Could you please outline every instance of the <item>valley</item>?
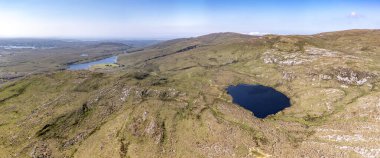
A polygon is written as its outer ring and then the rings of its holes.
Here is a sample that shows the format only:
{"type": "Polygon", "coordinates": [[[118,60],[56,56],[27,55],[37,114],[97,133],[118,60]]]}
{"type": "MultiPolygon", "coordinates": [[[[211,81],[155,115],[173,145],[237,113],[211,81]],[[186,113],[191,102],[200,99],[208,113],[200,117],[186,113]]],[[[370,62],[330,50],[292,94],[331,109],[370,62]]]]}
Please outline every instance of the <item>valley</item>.
{"type": "Polygon", "coordinates": [[[141,50],[139,49],[156,41],[126,41],[129,45],[121,43],[105,42],[101,41],[97,42],[71,42],[48,40],[19,40],[8,40],[2,39],[0,43],[19,45],[20,48],[6,49],[0,47],[0,84],[5,81],[23,77],[27,75],[39,73],[49,72],[66,69],[68,65],[84,63],[102,59],[120,54],[125,54],[141,50]],[[48,46],[52,48],[46,49],[40,47],[48,47],[48,46]],[[26,46],[22,44],[29,44],[30,46],[26,46]],[[31,45],[39,45],[35,46],[31,47],[31,45]],[[45,42],[45,45],[41,44],[45,42]]]}

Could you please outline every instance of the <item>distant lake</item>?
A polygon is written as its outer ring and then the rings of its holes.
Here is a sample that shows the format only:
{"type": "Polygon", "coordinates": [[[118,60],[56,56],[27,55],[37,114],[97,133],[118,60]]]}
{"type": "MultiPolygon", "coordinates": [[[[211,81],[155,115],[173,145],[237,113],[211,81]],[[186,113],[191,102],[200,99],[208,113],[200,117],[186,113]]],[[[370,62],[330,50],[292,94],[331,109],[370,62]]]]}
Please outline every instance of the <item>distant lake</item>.
{"type": "Polygon", "coordinates": [[[36,49],[36,47],[32,46],[0,46],[0,48],[7,49],[36,49]]]}
{"type": "Polygon", "coordinates": [[[99,64],[112,64],[117,63],[117,56],[114,56],[106,58],[103,59],[90,62],[79,64],[73,64],[69,65],[68,71],[69,70],[86,70],[90,68],[91,66],[99,64]]]}
{"type": "Polygon", "coordinates": [[[280,111],[290,106],[290,99],[285,95],[281,93],[270,87],[259,85],[254,85],[241,84],[234,86],[229,86],[227,89],[228,94],[232,96],[233,100],[233,103],[237,104],[243,107],[248,110],[252,111],[254,115],[259,118],[264,118],[271,114],[275,114],[280,111]]]}
{"type": "Polygon", "coordinates": [[[52,49],[56,47],[44,47],[28,46],[19,46],[9,45],[3,46],[5,45],[0,45],[0,48],[8,50],[15,49],[52,49]]]}

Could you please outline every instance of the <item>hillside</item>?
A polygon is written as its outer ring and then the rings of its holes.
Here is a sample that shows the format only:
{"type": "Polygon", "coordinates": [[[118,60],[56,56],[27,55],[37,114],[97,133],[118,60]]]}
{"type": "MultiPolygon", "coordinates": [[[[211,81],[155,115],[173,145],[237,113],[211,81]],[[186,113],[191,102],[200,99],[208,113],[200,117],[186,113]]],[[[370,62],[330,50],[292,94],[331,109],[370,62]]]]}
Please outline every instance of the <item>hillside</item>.
{"type": "Polygon", "coordinates": [[[120,43],[108,42],[66,42],[47,39],[31,39],[27,40],[13,39],[0,39],[0,87],[3,82],[23,77],[30,74],[42,73],[65,69],[70,64],[90,61],[110,56],[140,49],[139,47],[134,47],[120,43]],[[36,46],[35,48],[19,49],[21,48],[11,49],[1,48],[1,43],[5,43],[11,45],[19,45],[25,47],[32,46],[36,46]],[[50,46],[50,48],[46,48],[50,46]]]}
{"type": "Polygon", "coordinates": [[[348,30],[344,31],[305,35],[282,36],[278,35],[252,36],[233,33],[218,33],[192,38],[171,40],[147,47],[133,54],[120,54],[118,64],[125,66],[110,71],[51,71],[41,74],[31,75],[19,80],[6,83],[0,90],[0,157],[89,157],[167,157],[380,157],[380,88],[380,30],[348,30]],[[251,112],[232,103],[232,99],[226,92],[226,87],[240,83],[258,84],[272,87],[288,96],[291,100],[291,106],[283,111],[263,119],[255,118],[251,112]]]}

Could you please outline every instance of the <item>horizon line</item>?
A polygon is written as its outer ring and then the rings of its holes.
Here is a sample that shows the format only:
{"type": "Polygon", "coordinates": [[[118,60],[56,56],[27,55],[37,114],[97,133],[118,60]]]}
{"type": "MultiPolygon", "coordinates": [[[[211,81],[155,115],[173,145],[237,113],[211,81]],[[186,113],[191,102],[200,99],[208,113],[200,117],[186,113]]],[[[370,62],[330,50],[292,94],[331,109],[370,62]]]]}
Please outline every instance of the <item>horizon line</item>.
{"type": "Polygon", "coordinates": [[[4,37],[0,36],[0,40],[15,39],[24,39],[55,40],[76,40],[84,42],[107,41],[129,41],[127,40],[134,41],[147,41],[151,40],[156,41],[163,41],[176,39],[189,38],[194,38],[213,34],[224,33],[234,33],[243,35],[254,36],[276,35],[281,36],[302,36],[315,35],[325,33],[337,32],[350,31],[371,31],[380,30],[380,28],[374,29],[363,29],[360,28],[356,29],[348,29],[338,30],[324,31],[316,33],[273,33],[251,32],[245,33],[229,31],[217,32],[207,33],[199,35],[189,36],[166,37],[154,37],[150,38],[140,37],[130,37],[126,38],[120,37],[71,37],[60,36],[62,37],[56,36],[45,36],[37,37],[39,36],[32,37],[24,36],[4,37]]]}

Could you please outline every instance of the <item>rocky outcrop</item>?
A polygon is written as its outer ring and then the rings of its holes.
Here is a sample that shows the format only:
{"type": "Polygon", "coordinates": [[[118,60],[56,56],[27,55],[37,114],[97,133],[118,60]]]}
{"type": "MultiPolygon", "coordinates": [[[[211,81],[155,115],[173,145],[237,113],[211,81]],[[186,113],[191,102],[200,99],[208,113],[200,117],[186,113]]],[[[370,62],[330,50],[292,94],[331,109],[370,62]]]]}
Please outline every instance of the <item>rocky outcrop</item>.
{"type": "Polygon", "coordinates": [[[338,81],[344,84],[351,85],[362,85],[366,83],[371,79],[375,77],[375,75],[367,72],[359,71],[348,68],[339,68],[335,70],[336,78],[338,81]]]}

